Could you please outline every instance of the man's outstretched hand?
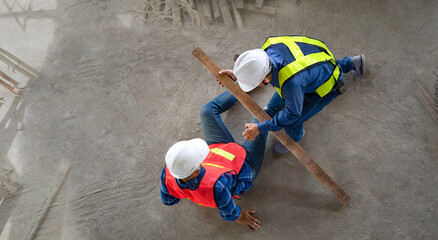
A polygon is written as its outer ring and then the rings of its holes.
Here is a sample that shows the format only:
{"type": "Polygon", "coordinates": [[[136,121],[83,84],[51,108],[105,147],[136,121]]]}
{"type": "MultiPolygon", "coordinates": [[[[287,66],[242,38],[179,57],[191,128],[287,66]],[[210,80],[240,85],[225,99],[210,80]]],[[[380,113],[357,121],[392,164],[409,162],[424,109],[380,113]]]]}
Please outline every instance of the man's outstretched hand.
{"type": "Polygon", "coordinates": [[[252,141],[256,138],[255,137],[259,134],[259,131],[256,123],[246,123],[245,125],[245,129],[246,129],[242,134],[245,140],[252,141]]]}
{"type": "Polygon", "coordinates": [[[236,221],[238,223],[244,226],[248,229],[252,231],[254,230],[258,230],[260,227],[260,221],[252,216],[251,214],[254,214],[255,212],[254,210],[250,210],[242,209],[240,215],[236,221]]]}
{"type": "MultiPolygon", "coordinates": [[[[225,74],[229,76],[233,81],[236,81],[237,80],[234,74],[233,75],[233,70],[229,69],[225,69],[227,70],[223,70],[219,71],[219,74],[225,74]]],[[[220,84],[218,85],[222,85],[223,88],[224,86],[217,78],[216,81],[220,84]]]]}

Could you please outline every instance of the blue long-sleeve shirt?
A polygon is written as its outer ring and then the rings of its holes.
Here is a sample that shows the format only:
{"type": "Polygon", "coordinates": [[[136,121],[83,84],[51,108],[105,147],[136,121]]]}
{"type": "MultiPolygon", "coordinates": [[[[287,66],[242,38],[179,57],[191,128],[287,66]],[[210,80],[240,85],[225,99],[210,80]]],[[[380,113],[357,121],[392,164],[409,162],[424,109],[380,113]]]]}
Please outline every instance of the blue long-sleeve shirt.
{"type": "MultiPolygon", "coordinates": [[[[257,124],[258,130],[262,133],[269,131],[278,131],[286,127],[294,124],[297,119],[301,116],[303,106],[304,94],[313,92],[327,80],[332,74],[334,70],[334,66],[330,63],[326,62],[324,63],[318,64],[297,74],[292,78],[286,81],[283,85],[283,94],[285,101],[285,108],[274,116],[270,120],[263,122],[257,124]]],[[[272,64],[272,77],[271,84],[275,87],[279,88],[278,75],[279,70],[288,64],[296,60],[285,45],[281,43],[272,45],[265,49],[272,64]]],[[[315,46],[303,43],[297,43],[304,55],[321,52],[321,49],[315,46]]]]}
{"type": "MultiPolygon", "coordinates": [[[[241,194],[249,190],[253,183],[252,171],[250,166],[245,161],[238,175],[227,173],[222,174],[214,185],[213,190],[215,201],[217,205],[221,216],[224,220],[233,221],[237,219],[241,212],[240,207],[236,205],[232,196],[241,194]]],[[[173,196],[169,193],[167,188],[165,185],[165,168],[162,169],[161,176],[161,198],[163,203],[170,206],[179,203],[180,199],[173,196]]],[[[186,183],[185,183],[176,178],[178,186],[182,189],[196,190],[205,173],[205,169],[202,166],[200,173],[197,177],[186,183]]]]}

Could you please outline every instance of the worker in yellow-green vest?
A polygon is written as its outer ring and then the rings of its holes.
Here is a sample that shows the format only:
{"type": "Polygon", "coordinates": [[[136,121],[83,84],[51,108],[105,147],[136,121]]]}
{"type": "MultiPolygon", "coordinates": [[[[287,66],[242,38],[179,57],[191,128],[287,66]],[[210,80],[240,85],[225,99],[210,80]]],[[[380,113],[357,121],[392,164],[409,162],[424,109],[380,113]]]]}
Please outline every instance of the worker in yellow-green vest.
{"type": "MultiPolygon", "coordinates": [[[[338,61],[322,41],[304,36],[279,36],[268,38],[261,48],[247,51],[237,57],[233,70],[223,70],[219,74],[227,74],[238,83],[242,90],[248,92],[259,86],[271,84],[276,91],[265,109],[272,119],[259,123],[248,123],[244,125],[246,129],[243,133],[245,140],[253,140],[258,134],[284,129],[288,136],[298,143],[304,135],[303,123],[308,120],[345,91],[343,80],[343,74],[352,71],[356,77],[362,76],[364,72],[364,56],[347,57],[338,61]]],[[[280,154],[289,152],[280,142],[275,142],[274,151],[280,154]]]]}

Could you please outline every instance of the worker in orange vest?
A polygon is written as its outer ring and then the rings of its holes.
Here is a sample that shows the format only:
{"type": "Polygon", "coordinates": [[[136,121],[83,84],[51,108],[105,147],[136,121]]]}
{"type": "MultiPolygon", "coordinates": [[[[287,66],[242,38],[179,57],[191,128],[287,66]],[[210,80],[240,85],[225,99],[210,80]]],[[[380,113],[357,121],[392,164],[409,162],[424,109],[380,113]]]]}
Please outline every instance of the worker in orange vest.
{"type": "Polygon", "coordinates": [[[201,123],[204,134],[205,141],[199,138],[178,142],[169,148],[165,158],[166,164],[161,173],[161,197],[164,204],[169,206],[176,204],[182,199],[189,199],[199,205],[205,207],[218,208],[221,216],[224,220],[236,222],[251,230],[256,230],[260,228],[260,221],[253,216],[255,211],[240,208],[234,201],[241,194],[249,190],[260,169],[266,145],[267,133],[260,134],[252,141],[246,141],[241,145],[237,144],[222,120],[221,115],[232,107],[238,100],[228,91],[201,107],[201,123]]]}

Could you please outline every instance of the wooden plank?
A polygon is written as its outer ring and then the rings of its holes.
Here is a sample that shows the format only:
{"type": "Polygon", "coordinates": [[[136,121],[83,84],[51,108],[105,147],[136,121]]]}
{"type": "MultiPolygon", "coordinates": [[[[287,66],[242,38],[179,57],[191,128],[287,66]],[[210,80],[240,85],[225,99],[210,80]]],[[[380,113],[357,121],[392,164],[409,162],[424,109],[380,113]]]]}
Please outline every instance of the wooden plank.
{"type": "Polygon", "coordinates": [[[222,15],[223,20],[225,25],[229,27],[234,26],[233,20],[232,18],[228,4],[226,0],[221,0],[223,1],[218,1],[220,10],[222,15]]]}
{"type": "Polygon", "coordinates": [[[212,0],[212,7],[213,15],[215,19],[216,20],[217,20],[221,17],[221,13],[219,5],[218,0],[212,0]]]}
{"type": "MultiPolygon", "coordinates": [[[[321,183],[345,206],[350,201],[350,197],[306,152],[300,145],[287,136],[284,130],[276,132],[272,132],[275,137],[294,154],[294,155],[308,170],[314,174],[321,183]]],[[[269,115],[261,108],[257,104],[251,97],[247,94],[226,74],[219,75],[220,68],[198,47],[193,50],[192,54],[196,59],[238,99],[240,103],[252,113],[258,120],[262,122],[270,119],[269,115]]]]}
{"type": "Polygon", "coordinates": [[[242,10],[240,9],[244,9],[244,4],[243,0],[236,0],[236,5],[237,9],[242,10]]]}
{"type": "Polygon", "coordinates": [[[258,8],[262,8],[263,6],[263,2],[265,1],[261,0],[256,0],[255,7],[258,8]]]}
{"type": "Polygon", "coordinates": [[[254,4],[244,4],[246,10],[250,12],[259,13],[263,14],[274,15],[276,13],[276,9],[272,7],[266,7],[266,6],[261,8],[257,8],[254,4]]]}
{"type": "Polygon", "coordinates": [[[238,28],[243,28],[243,24],[241,16],[239,10],[237,9],[237,5],[236,0],[231,0],[231,3],[234,16],[235,21],[238,28]]]}
{"type": "Polygon", "coordinates": [[[61,187],[63,182],[70,170],[70,166],[67,162],[63,160],[58,167],[58,169],[53,174],[48,185],[47,192],[47,197],[43,198],[39,208],[35,212],[30,225],[25,232],[26,235],[24,239],[29,240],[34,239],[36,235],[38,230],[42,223],[50,207],[61,187]]]}

